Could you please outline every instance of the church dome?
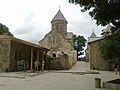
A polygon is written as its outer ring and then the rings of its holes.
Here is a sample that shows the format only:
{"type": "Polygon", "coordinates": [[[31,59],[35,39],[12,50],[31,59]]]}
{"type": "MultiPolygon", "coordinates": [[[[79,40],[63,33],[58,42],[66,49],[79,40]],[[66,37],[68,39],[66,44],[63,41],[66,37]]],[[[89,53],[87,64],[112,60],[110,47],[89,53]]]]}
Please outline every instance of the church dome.
{"type": "Polygon", "coordinates": [[[91,38],[97,38],[96,34],[93,32],[95,31],[93,31],[90,37],[91,38]]]}
{"type": "Polygon", "coordinates": [[[59,8],[59,10],[55,16],[52,20],[52,21],[61,20],[66,21],[67,22],[65,18],[60,10],[59,8]]]}

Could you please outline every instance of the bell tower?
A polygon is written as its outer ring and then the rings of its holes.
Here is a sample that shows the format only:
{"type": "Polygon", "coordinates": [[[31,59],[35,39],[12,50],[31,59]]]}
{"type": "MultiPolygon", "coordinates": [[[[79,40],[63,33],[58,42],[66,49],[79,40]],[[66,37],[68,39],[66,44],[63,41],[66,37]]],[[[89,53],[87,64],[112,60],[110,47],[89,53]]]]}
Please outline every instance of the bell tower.
{"type": "Polygon", "coordinates": [[[67,23],[68,23],[60,10],[59,8],[59,10],[55,16],[52,20],[51,22],[52,26],[51,30],[52,28],[52,31],[57,32],[62,35],[66,36],[67,34],[67,23]]]}

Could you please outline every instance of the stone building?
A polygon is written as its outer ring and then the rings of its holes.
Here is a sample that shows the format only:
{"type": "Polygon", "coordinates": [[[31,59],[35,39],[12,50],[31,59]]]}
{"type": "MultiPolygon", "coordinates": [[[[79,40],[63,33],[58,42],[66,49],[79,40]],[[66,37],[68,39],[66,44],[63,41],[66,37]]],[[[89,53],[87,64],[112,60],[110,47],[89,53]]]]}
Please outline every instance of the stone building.
{"type": "Polygon", "coordinates": [[[72,36],[73,36],[72,32],[67,32],[67,23],[68,23],[64,16],[63,15],[60,10],[59,10],[53,19],[52,18],[51,25],[52,23],[51,31],[47,34],[45,36],[42,40],[39,41],[39,45],[43,46],[50,49],[50,52],[49,50],[48,55],[52,57],[51,63],[52,61],[51,65],[53,68],[54,69],[68,69],[72,67],[76,62],[77,58],[75,57],[77,57],[76,52],[74,49],[73,44],[73,40],[72,36]]]}
{"type": "Polygon", "coordinates": [[[99,40],[97,39],[101,39],[101,37],[97,37],[97,36],[94,32],[94,30],[89,38],[88,36],[88,43],[94,41],[99,40]]]}
{"type": "Polygon", "coordinates": [[[109,61],[104,59],[103,57],[102,59],[102,56],[99,50],[100,46],[100,41],[101,43],[102,39],[99,39],[88,43],[89,49],[89,57],[90,65],[90,69],[100,70],[104,70],[102,71],[107,70],[111,70],[110,66],[110,62],[109,61]]]}
{"type": "MultiPolygon", "coordinates": [[[[91,69],[102,70],[111,70],[112,64],[113,63],[106,60],[103,58],[102,57],[102,56],[99,49],[100,49],[100,42],[105,38],[103,37],[97,37],[95,33],[93,32],[89,38],[88,36],[88,43],[86,51],[86,57],[87,61],[91,62],[90,63],[90,67],[91,69]]],[[[103,31],[107,32],[110,28],[109,24],[108,27],[103,31]]],[[[106,33],[105,34],[106,36],[106,33]]]]}
{"type": "MultiPolygon", "coordinates": [[[[97,37],[97,36],[94,32],[94,30],[90,36],[89,38],[88,36],[88,43],[95,41],[101,39],[101,37],[97,37]]],[[[86,55],[85,59],[86,57],[86,61],[90,61],[90,56],[89,47],[89,43],[87,46],[87,49],[85,51],[85,57],[86,55]]]]}
{"type": "Polygon", "coordinates": [[[49,49],[45,48],[40,46],[26,41],[13,37],[6,35],[0,35],[0,69],[4,71],[16,71],[20,70],[18,71],[23,70],[34,70],[35,66],[34,68],[34,64],[35,60],[39,60],[40,62],[40,68],[41,70],[41,66],[42,60],[45,60],[47,55],[47,53],[49,49]],[[25,63],[24,64],[22,67],[24,68],[20,69],[20,66],[21,68],[20,64],[21,61],[25,63]]]}

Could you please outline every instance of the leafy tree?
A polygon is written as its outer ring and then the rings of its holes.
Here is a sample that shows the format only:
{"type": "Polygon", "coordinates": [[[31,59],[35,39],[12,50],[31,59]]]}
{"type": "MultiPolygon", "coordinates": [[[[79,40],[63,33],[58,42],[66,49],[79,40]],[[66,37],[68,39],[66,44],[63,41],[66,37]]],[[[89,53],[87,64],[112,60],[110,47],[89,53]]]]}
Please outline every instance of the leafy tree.
{"type": "Polygon", "coordinates": [[[120,32],[116,33],[115,33],[111,35],[107,36],[101,41],[100,46],[100,50],[103,57],[107,60],[116,60],[114,61],[120,63],[120,32]]]}
{"type": "Polygon", "coordinates": [[[109,24],[112,23],[112,25],[116,27],[120,27],[120,0],[69,0],[70,3],[79,4],[82,8],[82,10],[80,11],[84,12],[88,10],[89,10],[89,13],[92,18],[96,20],[97,25],[101,25],[104,26],[109,24]]]}
{"type": "Polygon", "coordinates": [[[103,57],[108,60],[112,59],[117,60],[120,62],[120,51],[119,53],[120,49],[120,0],[69,0],[70,3],[79,4],[82,8],[81,10],[82,12],[89,11],[89,15],[94,19],[96,20],[96,24],[99,25],[104,26],[110,24],[112,25],[111,31],[111,35],[105,37],[101,43],[100,48],[101,46],[100,50],[102,54],[103,57]]]}
{"type": "Polygon", "coordinates": [[[9,28],[4,25],[0,23],[0,35],[5,35],[3,34],[7,35],[12,36],[14,35],[10,32],[9,33],[9,28]]]}
{"type": "Polygon", "coordinates": [[[86,44],[86,39],[82,36],[78,35],[80,36],[76,36],[74,33],[73,38],[74,48],[77,52],[77,58],[81,55],[83,55],[83,51],[86,44]]]}

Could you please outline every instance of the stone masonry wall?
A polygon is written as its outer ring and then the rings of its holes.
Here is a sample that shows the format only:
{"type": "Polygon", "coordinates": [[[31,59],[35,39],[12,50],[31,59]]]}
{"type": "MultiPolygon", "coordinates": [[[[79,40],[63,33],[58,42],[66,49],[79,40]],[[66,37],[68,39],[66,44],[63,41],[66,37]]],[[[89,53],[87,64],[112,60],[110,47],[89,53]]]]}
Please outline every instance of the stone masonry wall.
{"type": "Polygon", "coordinates": [[[100,40],[98,41],[96,41],[89,44],[90,58],[90,67],[91,69],[104,70],[110,70],[109,62],[107,60],[103,59],[101,55],[99,50],[100,46],[99,47],[100,40]]]}
{"type": "Polygon", "coordinates": [[[4,71],[10,71],[8,70],[9,66],[9,62],[10,54],[9,56],[10,52],[10,41],[5,39],[0,39],[0,68],[4,71]]]}
{"type": "Polygon", "coordinates": [[[70,58],[68,56],[60,55],[58,56],[60,57],[52,58],[51,64],[51,68],[54,70],[66,70],[70,68],[70,65],[68,59],[70,58]]]}

